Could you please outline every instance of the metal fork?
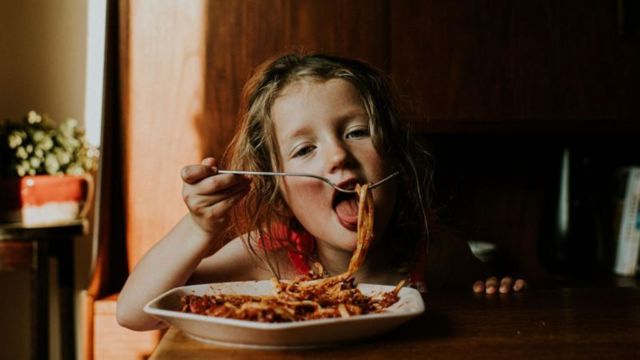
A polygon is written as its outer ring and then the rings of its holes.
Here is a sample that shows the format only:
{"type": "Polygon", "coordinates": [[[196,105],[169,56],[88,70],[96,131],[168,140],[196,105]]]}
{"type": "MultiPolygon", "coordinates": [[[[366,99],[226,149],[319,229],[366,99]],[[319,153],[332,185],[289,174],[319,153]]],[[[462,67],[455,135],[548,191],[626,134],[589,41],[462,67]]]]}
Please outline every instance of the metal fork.
{"type": "MultiPolygon", "coordinates": [[[[322,181],[331,186],[338,191],[345,193],[356,193],[355,189],[345,189],[340,187],[328,179],[324,177],[317,175],[305,173],[297,173],[275,172],[248,171],[238,170],[218,170],[218,173],[223,174],[250,175],[282,176],[289,176],[304,177],[313,178],[322,181]]],[[[376,182],[369,185],[369,189],[375,188],[381,185],[396,176],[400,173],[398,171],[392,173],[384,178],[376,182]]]]}

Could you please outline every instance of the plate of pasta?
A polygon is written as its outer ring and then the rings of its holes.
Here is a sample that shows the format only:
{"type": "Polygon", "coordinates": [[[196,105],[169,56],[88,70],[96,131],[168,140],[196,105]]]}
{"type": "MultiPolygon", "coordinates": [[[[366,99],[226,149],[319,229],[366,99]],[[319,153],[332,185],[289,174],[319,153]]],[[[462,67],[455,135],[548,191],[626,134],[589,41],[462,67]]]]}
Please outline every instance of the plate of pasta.
{"type": "Polygon", "coordinates": [[[361,268],[373,238],[373,199],[366,184],[355,188],[358,195],[358,220],[356,246],[346,272],[338,275],[328,276],[319,262],[308,273],[289,281],[275,279],[258,281],[230,282],[179,287],[166,292],[150,302],[144,308],[145,312],[166,322],[197,339],[230,346],[270,348],[309,347],[351,341],[380,334],[394,328],[425,311],[421,294],[417,290],[403,286],[404,280],[395,286],[367,284],[356,284],[353,275],[361,268]]]}
{"type": "MultiPolygon", "coordinates": [[[[143,311],[168,323],[196,339],[225,346],[266,348],[314,347],[352,341],[381,334],[394,328],[424,312],[424,304],[420,293],[413,288],[370,284],[359,284],[342,295],[351,297],[351,299],[340,299],[338,303],[330,304],[330,300],[292,300],[294,310],[283,310],[272,303],[284,287],[290,286],[296,282],[280,282],[274,280],[231,282],[184,286],[173,289],[161,295],[147,304],[143,311]],[[244,304],[249,316],[242,318],[229,317],[224,311],[234,307],[234,313],[238,313],[244,304]],[[294,319],[285,317],[296,312],[310,314],[307,318],[294,319]],[[239,306],[233,305],[234,301],[243,302],[239,306]],[[358,307],[365,309],[358,315],[358,307]],[[276,315],[282,310],[283,318],[276,315]]],[[[323,280],[311,280],[311,286],[315,289],[322,289],[319,285],[323,280]]],[[[333,279],[353,285],[352,279],[333,279]]],[[[345,284],[334,285],[337,289],[345,284]]]]}

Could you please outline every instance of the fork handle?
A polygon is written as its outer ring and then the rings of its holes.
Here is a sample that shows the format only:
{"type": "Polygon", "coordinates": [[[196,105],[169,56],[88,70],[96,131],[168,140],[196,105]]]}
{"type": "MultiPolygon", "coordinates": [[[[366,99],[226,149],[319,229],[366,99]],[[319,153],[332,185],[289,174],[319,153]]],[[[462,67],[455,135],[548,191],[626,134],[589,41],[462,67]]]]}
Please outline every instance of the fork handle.
{"type": "Polygon", "coordinates": [[[276,172],[266,172],[256,171],[234,170],[218,170],[218,173],[225,174],[250,175],[256,175],[279,176],[288,176],[305,177],[317,179],[322,181],[334,187],[337,186],[329,180],[321,176],[307,173],[298,173],[276,172]]]}
{"type": "Polygon", "coordinates": [[[307,173],[298,173],[276,172],[247,171],[243,170],[218,170],[218,173],[225,174],[250,175],[257,175],[280,176],[291,176],[313,178],[324,182],[339,191],[347,193],[355,193],[355,190],[344,189],[339,187],[328,179],[321,176],[307,173]]]}
{"type": "Polygon", "coordinates": [[[278,176],[282,176],[293,175],[291,174],[280,172],[265,172],[255,171],[233,170],[220,170],[220,168],[217,172],[221,174],[226,174],[247,175],[263,175],[278,176]]]}

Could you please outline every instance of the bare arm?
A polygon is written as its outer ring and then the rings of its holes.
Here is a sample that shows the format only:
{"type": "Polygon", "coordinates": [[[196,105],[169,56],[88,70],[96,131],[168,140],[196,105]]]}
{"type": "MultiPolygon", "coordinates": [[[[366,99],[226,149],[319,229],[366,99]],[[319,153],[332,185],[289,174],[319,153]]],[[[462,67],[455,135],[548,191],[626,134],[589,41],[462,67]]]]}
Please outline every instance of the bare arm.
{"type": "Polygon", "coordinates": [[[163,323],[143,312],[143,308],[148,301],[171,288],[185,284],[199,263],[211,250],[211,245],[206,236],[193,221],[188,214],[159,242],[149,250],[136,266],[126,282],[118,299],[116,318],[121,325],[134,330],[148,330],[163,327],[163,323]]]}
{"type": "MultiPolygon", "coordinates": [[[[181,175],[184,182],[183,196],[190,213],[186,216],[140,260],[125,283],[118,300],[116,316],[121,325],[134,330],[146,330],[161,327],[162,323],[143,312],[144,305],[153,298],[174,287],[185,284],[202,260],[220,247],[220,238],[227,226],[226,219],[230,209],[249,189],[250,180],[233,175],[217,175],[215,158],[206,158],[201,164],[184,167],[181,175]]],[[[236,259],[248,256],[245,252],[231,251],[225,250],[225,256],[236,259]]],[[[208,269],[219,272],[219,276],[224,277],[231,269],[224,266],[219,266],[208,269]]],[[[233,270],[242,274],[243,270],[239,264],[247,264],[246,260],[225,263],[239,268],[233,270]]]]}
{"type": "MultiPolygon", "coordinates": [[[[134,330],[147,330],[164,327],[164,323],[144,313],[143,308],[147,302],[156,296],[172,288],[183,285],[188,282],[197,283],[269,279],[274,275],[250,254],[240,237],[233,240],[212,255],[210,242],[199,234],[198,228],[187,215],[156,245],[148,252],[138,264],[124,286],[118,301],[117,312],[118,321],[121,325],[134,330]]],[[[286,259],[274,252],[274,259],[287,275],[294,271],[286,259]]]]}

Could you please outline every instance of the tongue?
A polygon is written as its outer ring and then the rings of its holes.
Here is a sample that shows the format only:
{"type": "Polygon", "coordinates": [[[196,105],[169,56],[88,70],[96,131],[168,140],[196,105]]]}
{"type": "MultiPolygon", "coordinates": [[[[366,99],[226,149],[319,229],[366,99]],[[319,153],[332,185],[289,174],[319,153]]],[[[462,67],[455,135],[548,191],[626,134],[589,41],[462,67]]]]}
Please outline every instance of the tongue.
{"type": "Polygon", "coordinates": [[[341,201],[336,205],[335,210],[337,215],[342,222],[353,225],[357,225],[357,217],[358,207],[357,200],[354,196],[353,198],[345,199],[341,201]]]}

